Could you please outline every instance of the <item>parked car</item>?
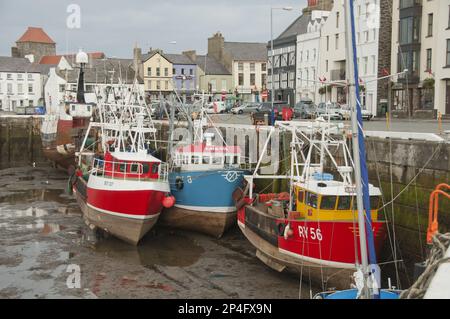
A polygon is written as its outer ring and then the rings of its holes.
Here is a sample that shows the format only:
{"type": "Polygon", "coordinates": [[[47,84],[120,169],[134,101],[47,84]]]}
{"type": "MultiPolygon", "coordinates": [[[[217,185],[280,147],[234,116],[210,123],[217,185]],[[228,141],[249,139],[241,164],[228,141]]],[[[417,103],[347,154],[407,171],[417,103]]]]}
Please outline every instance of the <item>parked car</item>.
{"type": "Polygon", "coordinates": [[[260,105],[260,103],[245,103],[241,105],[233,108],[232,107],[231,111],[233,114],[237,114],[252,113],[257,112],[260,105]]]}
{"type": "Polygon", "coordinates": [[[226,112],[226,103],[221,101],[217,101],[207,104],[206,113],[211,114],[222,114],[226,112]]]}
{"type": "Polygon", "coordinates": [[[294,106],[294,116],[295,118],[306,119],[310,119],[314,117],[316,113],[316,106],[311,99],[305,99],[303,100],[302,100],[294,106]]]}
{"type": "Polygon", "coordinates": [[[326,102],[328,103],[321,102],[323,103],[319,103],[316,109],[316,116],[318,117],[322,117],[329,118],[332,120],[342,120],[343,118],[341,114],[341,107],[338,103],[334,102],[326,102]]]}
{"type": "MultiPolygon", "coordinates": [[[[342,119],[349,120],[351,119],[351,111],[348,105],[342,105],[341,107],[340,114],[342,118],[342,119]]],[[[374,118],[373,114],[364,107],[360,110],[362,111],[362,116],[363,120],[365,120],[369,121],[374,118]]]]}
{"type": "MultiPolygon", "coordinates": [[[[282,102],[276,101],[278,102],[274,102],[273,106],[275,115],[275,119],[279,120],[282,119],[282,112],[284,108],[292,108],[286,102],[282,102]]],[[[270,102],[265,102],[261,103],[257,110],[259,111],[257,112],[265,112],[270,113],[272,110],[272,103],[270,102]]]]}

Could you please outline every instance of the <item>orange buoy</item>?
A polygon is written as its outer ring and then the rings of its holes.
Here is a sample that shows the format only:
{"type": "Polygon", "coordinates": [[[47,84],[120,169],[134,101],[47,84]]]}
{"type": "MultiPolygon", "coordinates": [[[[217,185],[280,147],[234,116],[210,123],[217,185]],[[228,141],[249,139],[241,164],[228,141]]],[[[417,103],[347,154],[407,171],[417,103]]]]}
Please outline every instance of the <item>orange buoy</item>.
{"type": "Polygon", "coordinates": [[[175,205],[175,201],[176,201],[174,196],[168,196],[163,199],[162,203],[165,208],[170,208],[174,206],[175,205]]]}

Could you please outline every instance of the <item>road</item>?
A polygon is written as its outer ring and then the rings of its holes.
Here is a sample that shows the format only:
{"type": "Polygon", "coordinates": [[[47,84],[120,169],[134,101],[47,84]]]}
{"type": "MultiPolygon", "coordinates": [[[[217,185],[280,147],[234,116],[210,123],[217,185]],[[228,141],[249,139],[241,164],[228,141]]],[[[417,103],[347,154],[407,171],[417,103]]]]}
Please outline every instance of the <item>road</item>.
{"type": "MultiPolygon", "coordinates": [[[[390,124],[391,131],[398,132],[432,133],[439,134],[440,130],[438,120],[421,120],[417,119],[411,120],[393,119],[390,124]]],[[[250,115],[246,114],[238,115],[224,114],[222,115],[212,115],[211,117],[213,121],[217,123],[236,124],[251,124],[251,120],[250,115]]],[[[364,121],[364,129],[368,131],[388,131],[386,119],[374,119],[373,121],[364,121]]],[[[442,131],[450,131],[450,121],[442,121],[442,131]]]]}

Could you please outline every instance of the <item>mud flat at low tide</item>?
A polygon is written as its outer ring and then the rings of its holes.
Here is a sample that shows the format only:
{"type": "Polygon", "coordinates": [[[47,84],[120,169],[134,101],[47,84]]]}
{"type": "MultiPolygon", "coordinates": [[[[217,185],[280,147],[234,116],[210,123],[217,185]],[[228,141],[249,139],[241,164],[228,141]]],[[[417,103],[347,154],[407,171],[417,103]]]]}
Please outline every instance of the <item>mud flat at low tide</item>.
{"type": "MultiPolygon", "coordinates": [[[[269,269],[257,260],[254,250],[235,227],[224,238],[217,240],[198,234],[157,227],[144,238],[138,247],[128,245],[114,238],[91,232],[82,220],[82,215],[73,197],[67,194],[67,173],[48,168],[23,167],[0,170],[0,298],[291,298],[299,298],[299,282],[284,274],[279,274],[269,269]]],[[[309,298],[309,287],[302,294],[302,298],[309,298]]]]}

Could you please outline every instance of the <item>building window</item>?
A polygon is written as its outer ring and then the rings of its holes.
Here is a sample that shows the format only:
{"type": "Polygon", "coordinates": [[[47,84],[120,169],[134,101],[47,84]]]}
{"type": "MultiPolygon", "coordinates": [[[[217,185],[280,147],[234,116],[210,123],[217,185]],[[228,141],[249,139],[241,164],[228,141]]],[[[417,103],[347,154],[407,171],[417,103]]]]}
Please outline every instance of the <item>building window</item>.
{"type": "Polygon", "coordinates": [[[17,74],[17,78],[19,81],[23,80],[23,75],[21,74],[17,74]]]}
{"type": "Polygon", "coordinates": [[[168,77],[169,75],[169,73],[168,68],[165,68],[164,71],[165,77],[168,77]]]}
{"type": "Polygon", "coordinates": [[[181,70],[181,74],[184,75],[185,75],[185,70],[183,67],[181,70]]]}
{"type": "Polygon", "coordinates": [[[265,74],[260,75],[262,76],[262,82],[261,84],[263,88],[266,88],[267,86],[267,75],[265,74]]]}
{"type": "Polygon", "coordinates": [[[33,80],[32,74],[28,74],[28,80],[31,81],[33,80]]]}
{"type": "Polygon", "coordinates": [[[222,91],[227,91],[227,80],[222,80],[222,88],[221,86],[222,91]]]}
{"type": "Polygon", "coordinates": [[[239,73],[238,76],[238,84],[239,86],[243,86],[244,84],[244,75],[243,73],[239,73]]]}
{"type": "Polygon", "coordinates": [[[177,69],[173,68],[173,76],[176,76],[176,70],[177,69]]]}
{"type": "Polygon", "coordinates": [[[193,76],[193,70],[192,67],[189,71],[190,75],[193,76]]]}
{"type": "Polygon", "coordinates": [[[256,75],[253,73],[251,73],[250,76],[250,84],[251,86],[255,86],[256,84],[256,75]]]}
{"type": "Polygon", "coordinates": [[[266,63],[262,63],[261,66],[261,71],[263,72],[267,71],[267,64],[266,63]]]}
{"type": "Polygon", "coordinates": [[[33,86],[34,85],[30,84],[28,86],[28,93],[33,94],[33,86]]]}
{"type": "Polygon", "coordinates": [[[447,49],[446,62],[446,66],[449,66],[450,68],[450,39],[447,39],[447,49]]]}
{"type": "Polygon", "coordinates": [[[327,36],[326,39],[326,46],[328,52],[329,50],[329,36],[327,36]]]}
{"type": "Polygon", "coordinates": [[[18,84],[18,94],[23,94],[23,84],[18,84]]]}
{"type": "Polygon", "coordinates": [[[426,67],[426,71],[431,72],[432,70],[432,49],[427,49],[427,54],[426,67]]]}
{"type": "Polygon", "coordinates": [[[152,81],[150,80],[147,81],[148,90],[151,90],[152,88],[152,81]]]}
{"type": "Polygon", "coordinates": [[[157,81],[156,82],[156,89],[159,90],[161,89],[161,84],[159,80],[157,81]]]}
{"type": "Polygon", "coordinates": [[[428,14],[428,34],[427,32],[428,37],[434,36],[433,35],[433,17],[434,19],[433,13],[429,13],[431,14],[428,14]]]}
{"type": "Polygon", "coordinates": [[[168,90],[169,88],[169,81],[166,80],[165,83],[165,90],[168,90]]]}
{"type": "Polygon", "coordinates": [[[211,90],[214,92],[216,92],[216,80],[214,79],[212,79],[210,83],[211,83],[211,90]]]}
{"type": "Polygon", "coordinates": [[[147,75],[150,76],[152,75],[152,69],[153,68],[149,67],[147,69],[147,75]]]}
{"type": "Polygon", "coordinates": [[[240,62],[238,64],[238,71],[243,71],[244,69],[243,64],[244,63],[240,62]]]}
{"type": "Polygon", "coordinates": [[[336,34],[335,37],[335,47],[337,51],[339,48],[339,34],[336,34]]]}
{"type": "Polygon", "coordinates": [[[34,107],[34,101],[33,100],[29,100],[29,107],[34,107]]]}
{"type": "Polygon", "coordinates": [[[7,80],[12,80],[12,74],[7,74],[7,80]]]}
{"type": "Polygon", "coordinates": [[[338,30],[339,27],[340,13],[341,12],[337,12],[336,15],[336,27],[338,30]]]}
{"type": "Polygon", "coordinates": [[[251,72],[255,72],[256,71],[255,67],[255,63],[250,63],[250,70],[251,72]]]}

